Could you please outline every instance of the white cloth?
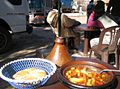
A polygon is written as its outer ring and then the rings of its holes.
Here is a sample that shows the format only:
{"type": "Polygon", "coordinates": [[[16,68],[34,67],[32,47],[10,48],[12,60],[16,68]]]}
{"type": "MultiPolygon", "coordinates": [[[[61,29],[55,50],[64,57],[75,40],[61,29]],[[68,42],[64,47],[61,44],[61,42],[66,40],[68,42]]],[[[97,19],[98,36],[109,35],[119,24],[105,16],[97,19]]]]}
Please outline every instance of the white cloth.
{"type": "Polygon", "coordinates": [[[105,14],[97,19],[103,24],[104,28],[108,28],[114,26],[118,26],[118,24],[114,21],[115,19],[114,20],[111,18],[114,18],[110,15],[105,14]],[[111,16],[111,17],[110,18],[110,16],[111,16]]]}
{"type": "MultiPolygon", "coordinates": [[[[103,40],[102,44],[109,44],[110,42],[110,34],[111,33],[107,32],[104,37],[103,40]]],[[[98,45],[99,41],[99,38],[94,38],[90,40],[90,44],[92,48],[93,46],[98,45]]]]}

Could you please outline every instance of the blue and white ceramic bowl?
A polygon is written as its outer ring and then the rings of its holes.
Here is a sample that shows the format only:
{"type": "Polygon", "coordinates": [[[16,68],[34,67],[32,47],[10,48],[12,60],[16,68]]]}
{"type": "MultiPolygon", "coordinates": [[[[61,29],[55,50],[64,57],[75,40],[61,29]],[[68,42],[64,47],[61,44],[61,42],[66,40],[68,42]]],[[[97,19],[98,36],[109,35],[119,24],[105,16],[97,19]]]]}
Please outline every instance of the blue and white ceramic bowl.
{"type": "Polygon", "coordinates": [[[14,87],[20,89],[34,89],[40,86],[43,86],[55,72],[57,68],[55,64],[48,60],[39,58],[23,58],[25,59],[20,59],[13,61],[10,62],[6,64],[2,67],[1,66],[0,73],[0,77],[4,80],[8,82],[14,87]],[[19,81],[12,78],[15,73],[21,70],[23,70],[27,68],[31,68],[32,67],[44,70],[47,74],[47,76],[41,80],[36,81],[32,82],[26,81],[22,82],[24,81],[19,81]]]}

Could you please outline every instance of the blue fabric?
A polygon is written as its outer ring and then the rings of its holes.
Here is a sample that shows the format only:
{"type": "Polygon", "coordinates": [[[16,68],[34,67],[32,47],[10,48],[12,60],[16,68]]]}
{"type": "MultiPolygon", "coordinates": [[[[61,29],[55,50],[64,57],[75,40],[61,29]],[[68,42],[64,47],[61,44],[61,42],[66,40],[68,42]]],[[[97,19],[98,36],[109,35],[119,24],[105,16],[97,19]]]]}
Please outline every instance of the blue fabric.
{"type": "Polygon", "coordinates": [[[62,6],[66,8],[71,8],[72,6],[72,1],[74,0],[61,0],[62,6]]]}

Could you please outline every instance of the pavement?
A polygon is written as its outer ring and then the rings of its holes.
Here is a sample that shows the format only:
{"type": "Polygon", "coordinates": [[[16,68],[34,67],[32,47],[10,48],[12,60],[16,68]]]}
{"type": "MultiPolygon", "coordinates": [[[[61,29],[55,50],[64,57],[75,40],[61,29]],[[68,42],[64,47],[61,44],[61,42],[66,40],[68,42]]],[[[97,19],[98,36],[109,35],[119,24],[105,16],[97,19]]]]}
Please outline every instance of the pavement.
{"type": "Polygon", "coordinates": [[[2,65],[1,63],[3,63],[4,61],[4,63],[14,60],[27,57],[35,57],[36,53],[35,54],[36,50],[37,49],[41,47],[48,46],[49,46],[49,44],[53,43],[54,39],[53,32],[52,32],[50,27],[48,26],[44,26],[46,27],[34,27],[34,29],[32,33],[30,34],[27,33],[17,34],[13,36],[13,43],[11,48],[8,52],[1,54],[0,55],[0,66],[2,65]]]}

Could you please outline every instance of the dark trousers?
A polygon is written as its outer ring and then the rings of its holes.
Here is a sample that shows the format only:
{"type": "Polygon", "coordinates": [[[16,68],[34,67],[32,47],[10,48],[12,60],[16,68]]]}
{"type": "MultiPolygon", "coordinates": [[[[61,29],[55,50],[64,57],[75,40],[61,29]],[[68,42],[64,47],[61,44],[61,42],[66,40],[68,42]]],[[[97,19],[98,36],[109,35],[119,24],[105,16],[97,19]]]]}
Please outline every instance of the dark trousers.
{"type": "Polygon", "coordinates": [[[85,31],[84,34],[84,38],[88,38],[89,46],[90,49],[90,40],[94,38],[96,38],[100,36],[101,31],[97,29],[98,30],[92,31],[85,31]]]}

